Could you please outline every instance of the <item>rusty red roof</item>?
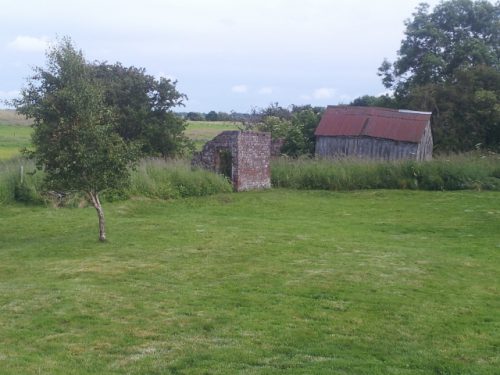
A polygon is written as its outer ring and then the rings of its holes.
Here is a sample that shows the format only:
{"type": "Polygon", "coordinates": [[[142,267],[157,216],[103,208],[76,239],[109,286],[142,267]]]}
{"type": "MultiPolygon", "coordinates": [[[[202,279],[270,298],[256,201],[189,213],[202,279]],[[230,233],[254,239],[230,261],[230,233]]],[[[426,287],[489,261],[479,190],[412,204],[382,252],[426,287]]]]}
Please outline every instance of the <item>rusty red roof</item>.
{"type": "Polygon", "coordinates": [[[315,132],[315,136],[364,136],[378,138],[382,138],[406,142],[419,143],[430,120],[431,112],[421,112],[374,107],[336,106],[328,106],[315,132]]]}

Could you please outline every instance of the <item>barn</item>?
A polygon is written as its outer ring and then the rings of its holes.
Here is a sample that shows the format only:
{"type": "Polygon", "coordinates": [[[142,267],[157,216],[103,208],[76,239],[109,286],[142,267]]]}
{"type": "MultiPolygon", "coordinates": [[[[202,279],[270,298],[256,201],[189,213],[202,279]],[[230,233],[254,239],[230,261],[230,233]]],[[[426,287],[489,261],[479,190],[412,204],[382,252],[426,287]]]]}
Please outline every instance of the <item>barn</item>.
{"type": "Polygon", "coordinates": [[[419,161],[432,159],[433,142],[430,123],[431,113],[414,111],[372,107],[340,106],[328,106],[315,132],[316,140],[316,156],[327,158],[338,158],[351,157],[367,159],[386,160],[414,159],[419,161]]]}

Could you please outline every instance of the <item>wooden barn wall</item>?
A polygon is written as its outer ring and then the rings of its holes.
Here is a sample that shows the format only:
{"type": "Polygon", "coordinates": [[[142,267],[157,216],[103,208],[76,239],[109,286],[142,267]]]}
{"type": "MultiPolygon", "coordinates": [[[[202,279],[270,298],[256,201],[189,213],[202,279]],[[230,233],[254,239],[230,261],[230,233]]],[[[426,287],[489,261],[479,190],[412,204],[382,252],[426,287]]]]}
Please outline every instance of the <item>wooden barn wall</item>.
{"type": "Polygon", "coordinates": [[[433,142],[431,129],[430,124],[428,124],[424,132],[424,134],[421,141],[418,145],[417,154],[417,160],[422,161],[427,160],[431,160],[432,158],[433,146],[433,142]]]}
{"type": "Polygon", "coordinates": [[[368,137],[330,137],[318,136],[316,143],[316,155],[320,157],[332,158],[355,157],[367,159],[386,160],[417,159],[418,144],[406,142],[398,142],[385,139],[372,138],[368,137]]]}

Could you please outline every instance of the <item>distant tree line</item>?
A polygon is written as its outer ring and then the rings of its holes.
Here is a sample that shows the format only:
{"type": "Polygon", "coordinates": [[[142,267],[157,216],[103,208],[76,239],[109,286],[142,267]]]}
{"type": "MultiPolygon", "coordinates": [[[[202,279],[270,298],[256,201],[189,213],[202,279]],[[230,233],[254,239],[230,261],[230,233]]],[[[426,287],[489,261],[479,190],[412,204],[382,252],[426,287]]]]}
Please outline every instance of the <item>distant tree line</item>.
{"type": "Polygon", "coordinates": [[[500,151],[500,2],[492,3],[482,0],[451,0],[442,2],[430,13],[428,4],[420,4],[410,19],[405,22],[406,27],[405,38],[401,43],[396,61],[391,62],[384,60],[379,69],[379,74],[385,87],[391,91],[392,95],[372,96],[363,96],[354,100],[352,105],[413,109],[432,112],[432,125],[435,148],[439,151],[448,151],[457,152],[480,148],[500,151]]]}
{"type": "Polygon", "coordinates": [[[178,115],[190,121],[231,121],[238,122],[247,120],[251,116],[247,113],[239,113],[232,111],[230,113],[221,111],[215,111],[213,110],[207,113],[199,112],[177,112],[177,116],[178,115]]]}

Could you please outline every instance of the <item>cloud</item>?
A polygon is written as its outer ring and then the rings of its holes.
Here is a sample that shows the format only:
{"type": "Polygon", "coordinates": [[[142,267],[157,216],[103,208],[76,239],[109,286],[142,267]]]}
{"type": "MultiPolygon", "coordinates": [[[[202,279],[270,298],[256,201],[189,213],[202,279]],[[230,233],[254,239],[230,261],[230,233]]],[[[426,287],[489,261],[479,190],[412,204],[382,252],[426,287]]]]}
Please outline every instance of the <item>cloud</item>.
{"type": "Polygon", "coordinates": [[[383,96],[387,95],[391,97],[394,95],[394,90],[387,89],[383,91],[376,94],[376,96],[383,96]]]}
{"type": "Polygon", "coordinates": [[[0,108],[3,108],[10,107],[10,104],[5,102],[6,101],[8,102],[15,98],[19,97],[20,95],[20,91],[16,90],[6,91],[0,90],[0,108]]]}
{"type": "Polygon", "coordinates": [[[162,71],[156,75],[157,80],[158,79],[163,78],[167,79],[171,81],[175,81],[178,79],[175,76],[168,74],[162,71]]]}
{"type": "Polygon", "coordinates": [[[235,93],[244,93],[248,92],[248,88],[247,85],[241,84],[240,85],[236,85],[232,86],[231,91],[235,93]]]}
{"type": "Polygon", "coordinates": [[[314,90],[313,95],[312,95],[314,99],[328,99],[334,96],[335,94],[335,90],[332,88],[319,88],[314,90]]]}
{"type": "Polygon", "coordinates": [[[27,36],[17,36],[14,40],[8,43],[8,47],[15,50],[23,52],[42,52],[46,50],[49,45],[49,39],[44,36],[39,38],[35,37],[27,36]]]}
{"type": "Polygon", "coordinates": [[[11,99],[16,97],[20,95],[20,91],[19,90],[15,90],[7,91],[0,90],[0,99],[11,99]]]}
{"type": "Polygon", "coordinates": [[[269,95],[273,93],[273,88],[271,87],[262,87],[258,92],[259,94],[264,95],[269,95]]]}

